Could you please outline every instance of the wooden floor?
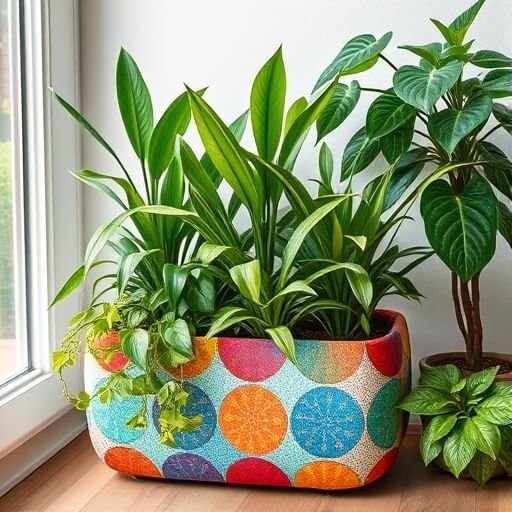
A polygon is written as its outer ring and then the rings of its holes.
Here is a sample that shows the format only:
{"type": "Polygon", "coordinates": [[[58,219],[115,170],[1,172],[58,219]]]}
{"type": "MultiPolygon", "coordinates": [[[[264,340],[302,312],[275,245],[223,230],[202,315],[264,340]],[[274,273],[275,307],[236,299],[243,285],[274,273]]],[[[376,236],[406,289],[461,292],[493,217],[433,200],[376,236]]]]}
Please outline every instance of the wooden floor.
{"type": "Polygon", "coordinates": [[[0,500],[0,512],[166,512],[356,512],[512,512],[512,479],[504,479],[492,482],[482,490],[471,481],[458,481],[435,469],[424,469],[417,453],[418,436],[408,436],[398,460],[386,477],[369,487],[354,491],[334,493],[227,486],[220,484],[204,484],[138,480],[115,473],[98,459],[91,446],[88,436],[85,432],[0,500]]]}

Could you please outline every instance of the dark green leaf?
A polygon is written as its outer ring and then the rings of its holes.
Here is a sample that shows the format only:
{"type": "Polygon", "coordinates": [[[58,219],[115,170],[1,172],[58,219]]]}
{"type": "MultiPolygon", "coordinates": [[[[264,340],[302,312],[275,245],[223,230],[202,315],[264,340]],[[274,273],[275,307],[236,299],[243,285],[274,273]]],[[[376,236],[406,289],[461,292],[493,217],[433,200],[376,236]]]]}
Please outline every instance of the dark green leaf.
{"type": "Polygon", "coordinates": [[[189,284],[184,291],[184,296],[187,303],[192,310],[203,313],[213,313],[215,308],[216,291],[214,282],[212,278],[203,272],[201,272],[197,278],[190,280],[189,284]]]}
{"type": "Polygon", "coordinates": [[[456,44],[461,44],[464,40],[466,34],[469,29],[473,23],[480,10],[485,2],[485,0],[479,0],[455,19],[448,27],[454,37],[456,44]]]}
{"type": "Polygon", "coordinates": [[[407,122],[391,133],[383,137],[380,141],[382,152],[388,163],[392,164],[405,153],[409,150],[414,136],[415,121],[416,121],[415,117],[411,117],[407,122]]]}
{"type": "Polygon", "coordinates": [[[496,470],[497,462],[487,455],[481,452],[477,452],[469,465],[469,471],[472,477],[480,486],[484,486],[492,477],[496,470]]]}
{"type": "Polygon", "coordinates": [[[500,233],[505,240],[509,245],[512,249],[512,212],[503,202],[498,202],[498,228],[500,233]]]}
{"type": "Polygon", "coordinates": [[[439,68],[428,71],[423,68],[414,66],[404,66],[398,69],[394,75],[393,80],[395,93],[404,101],[422,111],[429,113],[439,100],[455,83],[461,74],[463,65],[458,61],[453,61],[439,68]]]}
{"type": "Polygon", "coordinates": [[[466,185],[460,194],[456,194],[445,180],[438,180],[430,184],[423,193],[421,199],[421,213],[424,220],[427,237],[433,249],[443,262],[465,282],[469,281],[476,273],[480,272],[491,259],[495,251],[497,227],[497,201],[490,187],[485,180],[475,174],[466,185]]]}
{"type": "Polygon", "coordinates": [[[163,268],[163,279],[165,288],[172,310],[177,310],[181,297],[189,276],[189,270],[183,267],[174,264],[166,263],[163,268]]]}
{"type": "Polygon", "coordinates": [[[443,446],[440,441],[435,441],[430,437],[426,431],[422,435],[420,441],[420,452],[425,465],[429,464],[434,460],[441,454],[443,446]]]}
{"type": "Polygon", "coordinates": [[[498,52],[489,50],[480,50],[475,53],[471,58],[471,63],[476,66],[483,68],[503,68],[512,67],[512,59],[498,52]]]}
{"type": "Polygon", "coordinates": [[[121,49],[118,60],[116,78],[118,104],[125,128],[133,148],[139,159],[144,160],[146,156],[147,148],[153,127],[153,110],[149,92],[141,74],[135,62],[125,49],[121,49]]]}
{"type": "Polygon", "coordinates": [[[493,114],[497,121],[502,124],[503,128],[510,134],[512,135],[512,109],[511,109],[505,105],[498,103],[494,103],[492,108],[493,114]]]}
{"type": "Polygon", "coordinates": [[[483,162],[482,164],[485,176],[492,185],[509,199],[512,199],[512,163],[503,151],[495,145],[486,141],[481,141],[477,147],[483,162]]]}
{"type": "Polygon", "coordinates": [[[422,369],[420,380],[420,385],[430,387],[442,392],[449,394],[454,386],[460,381],[461,377],[460,372],[455,365],[442,365],[444,366],[430,367],[422,369]]]}
{"type": "Polygon", "coordinates": [[[138,328],[139,329],[124,329],[120,331],[119,335],[123,352],[130,361],[142,369],[146,371],[147,352],[148,352],[150,336],[146,330],[138,328]]]}
{"type": "Polygon", "coordinates": [[[358,130],[348,143],[344,152],[342,161],[341,182],[367,168],[376,158],[380,151],[380,142],[378,139],[370,140],[367,135],[365,127],[358,130]]]}
{"type": "Polygon", "coordinates": [[[181,319],[177,319],[166,323],[162,329],[163,339],[168,346],[182,356],[190,360],[194,358],[194,354],[192,344],[192,340],[188,326],[185,320],[181,319]]]}
{"type": "Polygon", "coordinates": [[[379,54],[384,50],[391,40],[392,33],[388,32],[378,40],[372,35],[366,34],[357,36],[350,40],[342,49],[327,68],[323,72],[317,82],[312,92],[314,92],[338,75],[344,75],[355,74],[366,70],[370,68],[377,62],[379,54]]]}
{"type": "Polygon", "coordinates": [[[329,102],[317,120],[317,143],[325,136],[336,128],[348,117],[355,107],[360,97],[360,87],[358,81],[352,81],[349,86],[341,83],[338,84],[329,102]]]}
{"type": "Polygon", "coordinates": [[[421,46],[415,46],[407,45],[399,46],[399,48],[407,50],[415,54],[424,59],[430,63],[435,67],[439,67],[441,54],[443,49],[442,44],[437,42],[421,46]]]}
{"type": "Polygon", "coordinates": [[[512,70],[502,69],[497,69],[489,72],[484,78],[481,84],[481,87],[483,91],[493,98],[503,98],[512,96],[512,70]]]}

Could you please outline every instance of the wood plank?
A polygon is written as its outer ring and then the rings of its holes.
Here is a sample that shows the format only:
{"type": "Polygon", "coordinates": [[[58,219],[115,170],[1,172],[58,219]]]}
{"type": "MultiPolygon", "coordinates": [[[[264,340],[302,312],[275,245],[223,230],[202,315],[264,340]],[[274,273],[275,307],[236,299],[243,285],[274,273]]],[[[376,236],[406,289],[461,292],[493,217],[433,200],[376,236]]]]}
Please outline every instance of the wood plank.
{"type": "Polygon", "coordinates": [[[510,512],[512,509],[512,480],[505,477],[501,479],[489,482],[485,487],[477,489],[476,504],[476,510],[479,512],[510,512]]]}

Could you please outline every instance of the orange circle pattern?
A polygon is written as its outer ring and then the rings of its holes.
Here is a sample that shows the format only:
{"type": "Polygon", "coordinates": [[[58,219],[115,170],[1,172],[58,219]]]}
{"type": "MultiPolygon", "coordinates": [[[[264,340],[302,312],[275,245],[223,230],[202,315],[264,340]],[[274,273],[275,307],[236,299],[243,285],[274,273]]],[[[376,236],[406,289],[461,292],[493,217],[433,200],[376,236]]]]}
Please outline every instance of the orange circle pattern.
{"type": "Polygon", "coordinates": [[[119,472],[137,476],[162,478],[162,476],[160,472],[150,459],[136,450],[131,448],[121,447],[115,447],[108,450],[104,456],[104,460],[107,466],[119,472]]]}
{"type": "Polygon", "coordinates": [[[273,451],[283,442],[288,426],[287,414],[283,406],[276,396],[268,390],[256,385],[246,385],[235,389],[227,395],[220,406],[218,419],[219,425],[225,438],[236,448],[244,453],[259,455],[273,451]]]}
{"type": "Polygon", "coordinates": [[[353,488],[361,486],[361,482],[359,476],[351,469],[339,463],[330,461],[318,461],[306,465],[297,472],[294,483],[295,487],[316,488],[327,490],[336,490],[353,488]]]}
{"type": "Polygon", "coordinates": [[[217,338],[206,339],[205,337],[193,337],[193,345],[195,357],[192,361],[176,367],[167,369],[170,374],[177,379],[189,379],[197,376],[204,372],[212,363],[217,347],[217,338]]]}

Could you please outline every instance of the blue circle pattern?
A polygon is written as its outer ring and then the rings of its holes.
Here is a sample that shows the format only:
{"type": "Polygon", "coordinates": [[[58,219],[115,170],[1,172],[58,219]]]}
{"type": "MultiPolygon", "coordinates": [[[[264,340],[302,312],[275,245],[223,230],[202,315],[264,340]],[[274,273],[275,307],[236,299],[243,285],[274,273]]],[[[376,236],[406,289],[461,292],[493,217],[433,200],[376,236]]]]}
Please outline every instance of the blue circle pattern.
{"type": "MultiPolygon", "coordinates": [[[[177,447],[185,450],[194,450],[206,444],[212,438],[217,422],[217,418],[215,408],[207,394],[203,390],[196,386],[186,382],[183,385],[184,389],[190,394],[187,405],[183,409],[183,415],[190,417],[200,415],[203,419],[200,427],[195,431],[184,433],[176,433],[175,438],[177,447]]],[[[155,398],[152,412],[154,425],[159,432],[160,430],[158,419],[160,414],[160,406],[155,398]]]]}
{"type": "MultiPolygon", "coordinates": [[[[107,404],[102,404],[97,396],[91,402],[91,409],[95,424],[104,435],[112,441],[126,444],[134,442],[141,437],[145,432],[141,429],[131,429],[126,426],[126,421],[136,415],[140,410],[142,406],[142,401],[140,397],[132,396],[124,398],[114,398],[107,404]]],[[[98,382],[97,387],[103,385],[106,378],[98,382]]]]}
{"type": "Polygon", "coordinates": [[[355,447],[361,438],[364,428],[364,418],[362,410],[356,401],[348,394],[336,388],[330,387],[318,387],[306,393],[298,400],[293,409],[291,417],[291,427],[297,443],[307,452],[318,457],[333,458],[342,456],[355,447]]]}

